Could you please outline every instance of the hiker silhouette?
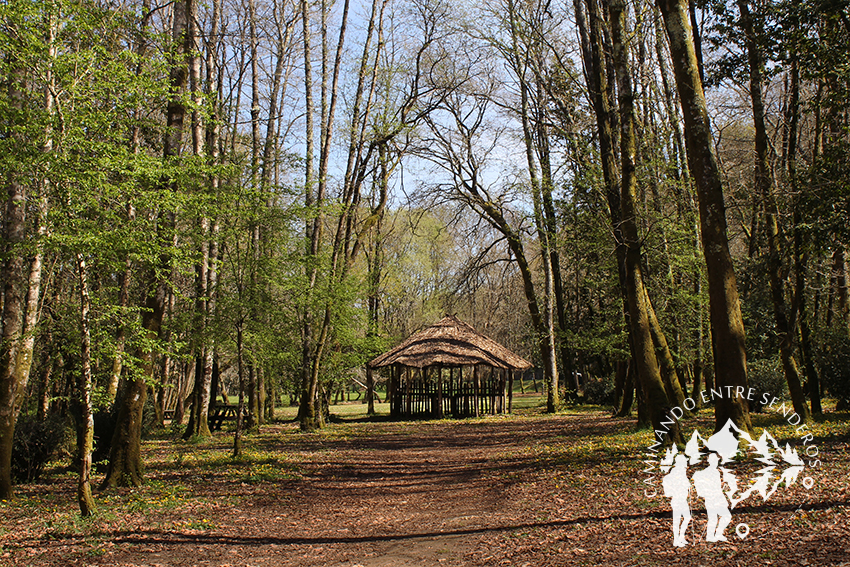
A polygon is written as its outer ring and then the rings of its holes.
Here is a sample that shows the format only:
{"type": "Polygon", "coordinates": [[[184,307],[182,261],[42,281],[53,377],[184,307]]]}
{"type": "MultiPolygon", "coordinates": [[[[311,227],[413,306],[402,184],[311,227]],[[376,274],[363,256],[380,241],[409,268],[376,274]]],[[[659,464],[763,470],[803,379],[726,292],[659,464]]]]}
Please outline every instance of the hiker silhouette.
{"type": "Polygon", "coordinates": [[[688,525],[691,519],[690,507],[688,497],[691,490],[691,483],[687,475],[688,458],[683,453],[676,456],[674,465],[661,481],[665,496],[670,497],[673,516],[673,545],[677,547],[685,547],[688,543],[685,537],[688,525]]]}
{"type": "Polygon", "coordinates": [[[729,509],[729,503],[723,490],[723,480],[719,466],[718,468],[719,459],[717,453],[710,453],[708,459],[709,466],[694,473],[692,477],[696,494],[704,499],[707,516],[707,529],[706,540],[710,542],[727,541],[724,532],[731,520],[731,513],[729,509]]]}

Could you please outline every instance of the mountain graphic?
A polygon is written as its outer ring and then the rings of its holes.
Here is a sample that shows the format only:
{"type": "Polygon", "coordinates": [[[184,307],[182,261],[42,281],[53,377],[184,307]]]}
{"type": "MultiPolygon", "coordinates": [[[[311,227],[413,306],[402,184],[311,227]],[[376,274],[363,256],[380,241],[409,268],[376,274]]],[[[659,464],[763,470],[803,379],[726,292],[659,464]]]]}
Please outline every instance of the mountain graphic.
{"type": "MultiPolygon", "coordinates": [[[[760,495],[763,501],[767,501],[784,481],[787,487],[794,483],[805,466],[796,450],[787,443],[783,449],[771,434],[765,429],[755,441],[750,434],[737,427],[730,419],[716,432],[706,439],[695,429],[682,452],[688,457],[688,466],[697,469],[710,453],[718,454],[723,481],[727,488],[724,492],[733,508],[754,494],[760,495]],[[756,471],[752,477],[741,486],[733,469],[727,467],[744,466],[749,459],[765,465],[756,471]],[[781,465],[785,465],[785,469],[779,474],[778,470],[781,465]]],[[[670,470],[679,451],[674,446],[667,450],[663,458],[659,462],[659,467],[664,473],[670,470]]]]}

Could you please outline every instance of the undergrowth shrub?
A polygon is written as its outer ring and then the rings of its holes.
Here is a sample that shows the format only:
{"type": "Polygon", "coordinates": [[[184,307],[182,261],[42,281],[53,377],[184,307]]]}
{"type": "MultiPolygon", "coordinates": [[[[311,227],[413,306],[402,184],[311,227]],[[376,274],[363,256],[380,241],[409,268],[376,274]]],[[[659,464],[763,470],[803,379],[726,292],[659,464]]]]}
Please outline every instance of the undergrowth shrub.
{"type": "Polygon", "coordinates": [[[844,329],[828,331],[819,339],[820,346],[817,350],[816,357],[820,370],[822,387],[828,394],[837,400],[837,409],[842,410],[850,408],[850,334],[844,329]]]}
{"type": "Polygon", "coordinates": [[[55,457],[70,435],[70,428],[64,418],[52,415],[41,421],[37,419],[35,415],[21,415],[17,421],[14,436],[11,469],[12,477],[18,482],[31,482],[37,480],[43,473],[48,463],[55,457]]]}
{"type": "Polygon", "coordinates": [[[592,375],[588,377],[584,387],[584,394],[585,402],[590,404],[605,405],[612,405],[614,401],[614,380],[610,375],[602,376],[596,376],[592,375]]]}
{"type": "Polygon", "coordinates": [[[755,390],[754,398],[750,402],[750,411],[759,412],[764,408],[762,403],[764,394],[781,399],[785,397],[788,389],[784,372],[779,358],[748,360],[748,385],[755,390]]]}

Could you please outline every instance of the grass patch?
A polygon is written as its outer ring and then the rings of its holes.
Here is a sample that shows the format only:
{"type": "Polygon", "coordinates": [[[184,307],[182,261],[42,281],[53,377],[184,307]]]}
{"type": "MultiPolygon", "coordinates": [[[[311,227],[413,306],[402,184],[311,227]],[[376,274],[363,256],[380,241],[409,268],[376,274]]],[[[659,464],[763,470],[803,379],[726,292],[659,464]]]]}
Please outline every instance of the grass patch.
{"type": "Polygon", "coordinates": [[[169,462],[160,463],[160,470],[194,470],[235,481],[252,483],[296,479],[302,476],[297,464],[291,455],[279,451],[261,450],[251,448],[245,449],[239,457],[234,457],[229,449],[223,451],[221,447],[211,447],[207,444],[203,446],[195,447],[190,446],[174,455],[169,462]]]}

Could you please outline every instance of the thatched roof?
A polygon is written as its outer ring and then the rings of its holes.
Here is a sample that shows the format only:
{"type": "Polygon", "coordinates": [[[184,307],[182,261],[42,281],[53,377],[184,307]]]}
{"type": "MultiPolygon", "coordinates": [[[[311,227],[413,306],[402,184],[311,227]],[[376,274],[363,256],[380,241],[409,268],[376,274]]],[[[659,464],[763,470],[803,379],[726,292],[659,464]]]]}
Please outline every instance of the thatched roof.
{"type": "Polygon", "coordinates": [[[461,366],[481,364],[504,369],[518,370],[532,368],[530,363],[493,340],[476,332],[471,326],[452,316],[448,316],[433,325],[415,333],[395,348],[377,357],[367,364],[372,368],[378,368],[398,364],[405,366],[421,368],[439,364],[446,366],[461,366]]]}

